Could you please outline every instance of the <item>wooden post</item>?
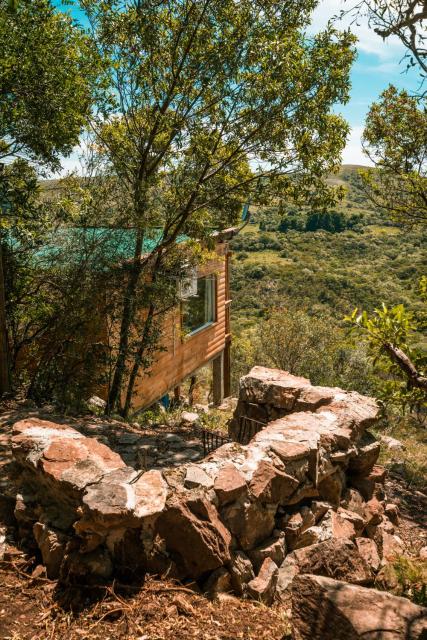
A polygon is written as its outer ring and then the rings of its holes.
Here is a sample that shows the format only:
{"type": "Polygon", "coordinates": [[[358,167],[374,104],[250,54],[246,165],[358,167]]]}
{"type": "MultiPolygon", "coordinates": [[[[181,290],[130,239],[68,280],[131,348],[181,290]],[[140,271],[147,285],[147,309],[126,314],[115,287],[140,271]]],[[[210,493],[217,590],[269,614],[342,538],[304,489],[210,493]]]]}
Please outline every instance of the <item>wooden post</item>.
{"type": "Polygon", "coordinates": [[[223,373],[224,386],[223,391],[225,399],[231,395],[231,340],[228,340],[225,346],[224,352],[223,373]]]}
{"type": "Polygon", "coordinates": [[[221,352],[218,356],[214,358],[212,362],[213,382],[213,403],[216,407],[221,404],[224,398],[224,352],[221,352]]]}
{"type": "Polygon", "coordinates": [[[8,343],[6,319],[5,298],[5,286],[3,264],[3,255],[1,241],[0,239],[0,397],[4,393],[10,390],[9,365],[8,343]]]}
{"type": "Polygon", "coordinates": [[[175,388],[174,386],[174,399],[175,403],[179,403],[181,394],[181,388],[180,386],[176,386],[175,388]]]}

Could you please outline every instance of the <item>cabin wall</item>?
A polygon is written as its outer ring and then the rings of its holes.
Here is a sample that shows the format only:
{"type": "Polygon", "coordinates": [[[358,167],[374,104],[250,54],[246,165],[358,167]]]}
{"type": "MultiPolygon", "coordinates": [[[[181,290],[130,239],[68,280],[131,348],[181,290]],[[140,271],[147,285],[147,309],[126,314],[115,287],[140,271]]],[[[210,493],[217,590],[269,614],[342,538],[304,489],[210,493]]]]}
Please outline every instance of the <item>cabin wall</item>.
{"type": "Polygon", "coordinates": [[[228,310],[229,303],[228,278],[228,243],[217,244],[217,252],[218,258],[199,269],[199,276],[215,274],[216,278],[216,321],[211,325],[191,336],[183,336],[181,322],[181,309],[179,305],[165,317],[162,343],[166,350],[158,353],[156,361],[151,368],[150,375],[146,374],[138,379],[135,385],[135,391],[132,405],[135,410],[149,405],[160,398],[168,391],[179,384],[184,379],[209,362],[224,350],[230,339],[229,333],[228,310]]]}

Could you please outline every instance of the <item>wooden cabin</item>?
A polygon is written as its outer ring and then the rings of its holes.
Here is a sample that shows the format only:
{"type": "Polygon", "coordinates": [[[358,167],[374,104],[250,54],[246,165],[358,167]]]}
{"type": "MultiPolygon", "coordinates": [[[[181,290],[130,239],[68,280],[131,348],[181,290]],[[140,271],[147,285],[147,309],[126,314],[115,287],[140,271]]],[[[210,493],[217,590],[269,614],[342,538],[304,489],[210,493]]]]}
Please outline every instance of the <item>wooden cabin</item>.
{"type": "Polygon", "coordinates": [[[177,396],[181,382],[208,364],[212,364],[213,394],[213,404],[220,404],[224,397],[230,396],[230,308],[229,265],[230,256],[229,241],[237,232],[235,228],[216,233],[216,258],[200,268],[195,277],[193,294],[181,300],[180,304],[168,314],[164,321],[163,342],[164,351],[159,352],[149,374],[140,377],[136,383],[132,404],[134,411],[149,406],[173,390],[177,396]]]}

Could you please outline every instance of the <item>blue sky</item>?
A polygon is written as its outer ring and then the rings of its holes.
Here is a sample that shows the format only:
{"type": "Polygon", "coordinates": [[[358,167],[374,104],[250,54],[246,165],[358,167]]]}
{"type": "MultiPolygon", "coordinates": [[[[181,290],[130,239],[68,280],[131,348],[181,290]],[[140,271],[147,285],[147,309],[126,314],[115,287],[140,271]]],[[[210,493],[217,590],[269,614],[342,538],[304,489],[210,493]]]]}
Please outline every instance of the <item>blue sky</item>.
{"type": "MultiPolygon", "coordinates": [[[[369,106],[389,84],[393,84],[400,88],[411,90],[416,90],[419,84],[419,77],[415,71],[406,72],[406,62],[402,61],[405,51],[398,39],[390,38],[385,42],[370,29],[366,20],[362,18],[358,24],[351,24],[351,28],[358,38],[357,50],[358,56],[351,73],[352,88],[350,101],[347,105],[338,107],[337,111],[342,113],[351,126],[351,132],[343,153],[342,162],[348,164],[369,164],[368,160],[363,153],[360,140],[369,106]]],[[[342,0],[320,0],[319,5],[313,15],[312,31],[316,32],[322,29],[330,19],[339,15],[342,9],[346,9],[352,4],[350,0],[346,2],[342,0]]],[[[78,156],[78,148],[71,156],[63,160],[64,171],[79,169],[78,156]]],[[[347,17],[336,23],[337,27],[345,28],[350,26],[351,18],[347,17]]],[[[77,19],[81,18],[81,14],[77,8],[68,9],[77,19]]],[[[60,0],[54,3],[61,7],[60,0]]]]}

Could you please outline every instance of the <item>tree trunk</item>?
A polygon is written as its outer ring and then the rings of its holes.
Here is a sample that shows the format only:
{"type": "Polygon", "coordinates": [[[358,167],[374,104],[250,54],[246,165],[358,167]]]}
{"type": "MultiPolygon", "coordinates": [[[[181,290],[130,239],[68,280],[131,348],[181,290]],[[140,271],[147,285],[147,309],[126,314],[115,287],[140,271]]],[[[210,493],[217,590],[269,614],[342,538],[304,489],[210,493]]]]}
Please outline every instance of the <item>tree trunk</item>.
{"type": "Polygon", "coordinates": [[[6,320],[5,284],[3,258],[2,244],[0,239],[0,398],[3,393],[10,391],[9,351],[8,348],[8,340],[6,320]]]}
{"type": "Polygon", "coordinates": [[[143,241],[143,233],[139,230],[137,233],[133,263],[131,269],[128,282],[126,288],[120,330],[120,335],[118,355],[115,363],[113,379],[109,394],[107,406],[107,412],[110,413],[120,404],[120,397],[126,366],[126,360],[128,356],[129,339],[134,318],[136,295],[137,287],[141,271],[141,260],[143,241]]]}
{"type": "Polygon", "coordinates": [[[124,418],[127,418],[129,413],[135,383],[146,347],[147,347],[150,337],[150,333],[153,321],[154,309],[154,305],[150,305],[144,328],[143,335],[141,339],[131,372],[129,378],[125,402],[122,414],[124,418]]]}
{"type": "Polygon", "coordinates": [[[396,347],[390,343],[384,343],[384,348],[391,358],[400,368],[404,372],[408,379],[409,386],[425,390],[427,391],[427,378],[419,373],[411,360],[401,349],[396,347]]]}

